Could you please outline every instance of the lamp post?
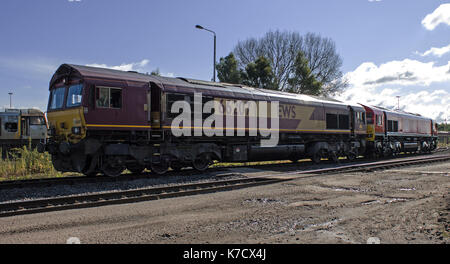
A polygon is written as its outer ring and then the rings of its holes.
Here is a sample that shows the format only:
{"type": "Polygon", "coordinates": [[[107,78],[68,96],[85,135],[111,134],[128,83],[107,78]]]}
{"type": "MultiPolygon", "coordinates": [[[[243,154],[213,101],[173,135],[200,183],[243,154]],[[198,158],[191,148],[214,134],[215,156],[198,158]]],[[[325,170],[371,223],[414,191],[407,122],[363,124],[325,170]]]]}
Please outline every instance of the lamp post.
{"type": "Polygon", "coordinates": [[[213,80],[215,83],[216,71],[216,33],[213,31],[203,27],[200,25],[198,25],[194,26],[198,29],[205,30],[210,32],[214,34],[214,55],[213,60],[214,58],[213,65],[213,80]]]}
{"type": "Polygon", "coordinates": [[[10,97],[10,108],[12,108],[12,97],[13,93],[11,92],[8,93],[10,97]]]}

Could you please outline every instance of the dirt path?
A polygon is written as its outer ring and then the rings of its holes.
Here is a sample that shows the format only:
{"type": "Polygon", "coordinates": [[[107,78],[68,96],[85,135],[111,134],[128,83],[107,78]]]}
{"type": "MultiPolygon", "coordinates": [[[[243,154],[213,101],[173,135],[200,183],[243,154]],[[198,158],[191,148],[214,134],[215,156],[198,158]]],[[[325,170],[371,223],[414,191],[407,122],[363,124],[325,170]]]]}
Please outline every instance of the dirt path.
{"type": "MultiPolygon", "coordinates": [[[[449,243],[450,162],[430,165],[403,168],[374,173],[357,173],[339,174],[299,179],[272,185],[219,193],[169,199],[131,204],[20,216],[0,219],[0,243],[65,243],[69,237],[79,237],[82,243],[366,243],[369,237],[377,237],[383,243],[449,243]]],[[[271,174],[276,172],[248,170],[241,173],[258,174],[271,174]]]]}

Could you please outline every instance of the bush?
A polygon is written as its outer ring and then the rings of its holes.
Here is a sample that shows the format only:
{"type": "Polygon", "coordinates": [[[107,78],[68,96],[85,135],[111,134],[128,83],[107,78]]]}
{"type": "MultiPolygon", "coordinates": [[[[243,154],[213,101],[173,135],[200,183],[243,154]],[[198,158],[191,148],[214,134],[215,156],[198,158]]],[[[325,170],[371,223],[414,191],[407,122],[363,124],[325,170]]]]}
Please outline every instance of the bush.
{"type": "Polygon", "coordinates": [[[13,180],[27,178],[33,178],[37,176],[41,178],[50,177],[60,177],[61,173],[57,172],[53,167],[50,154],[46,153],[39,153],[36,149],[32,149],[31,147],[24,146],[21,148],[16,148],[11,150],[7,155],[6,159],[0,159],[0,180],[13,180]]]}

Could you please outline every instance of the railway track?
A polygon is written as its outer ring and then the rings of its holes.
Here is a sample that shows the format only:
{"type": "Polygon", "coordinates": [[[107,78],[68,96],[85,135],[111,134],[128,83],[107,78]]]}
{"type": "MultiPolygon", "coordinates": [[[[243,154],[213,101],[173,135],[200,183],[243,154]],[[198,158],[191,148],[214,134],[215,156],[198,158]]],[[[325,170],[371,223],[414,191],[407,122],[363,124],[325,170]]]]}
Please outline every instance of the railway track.
{"type": "Polygon", "coordinates": [[[427,157],[411,158],[407,159],[393,160],[389,160],[381,161],[359,164],[347,165],[330,168],[312,170],[302,171],[296,174],[320,174],[339,173],[362,172],[370,172],[378,170],[381,170],[398,167],[407,166],[417,165],[429,163],[440,162],[450,160],[450,155],[446,154],[448,155],[443,155],[427,157]]]}
{"type": "MultiPolygon", "coordinates": [[[[199,172],[193,169],[184,169],[181,173],[173,171],[169,172],[162,176],[148,173],[134,174],[124,174],[119,177],[110,177],[102,175],[100,176],[73,176],[57,178],[30,179],[24,180],[0,181],[0,190],[5,190],[17,188],[31,188],[48,187],[60,185],[73,185],[78,184],[101,183],[106,183],[123,182],[140,179],[147,179],[150,177],[165,177],[182,175],[186,177],[201,174],[204,172],[199,172]]],[[[261,168],[269,167],[270,168],[283,166],[284,167],[296,167],[299,165],[295,163],[288,162],[284,163],[271,164],[257,165],[247,165],[219,166],[208,169],[208,173],[220,171],[229,167],[236,168],[244,167],[261,168]]],[[[447,151],[447,149],[438,149],[433,153],[437,153],[447,151]]],[[[324,169],[324,171],[336,169],[338,168],[332,168],[330,169],[324,169]]],[[[401,157],[410,157],[408,154],[401,157]]],[[[308,174],[310,170],[303,172],[308,174]]],[[[365,160],[358,160],[358,162],[362,162],[365,160]]],[[[359,166],[357,164],[349,166],[359,166]]],[[[417,157],[416,155],[411,157],[417,157]]]]}
{"type": "MultiPolygon", "coordinates": [[[[147,173],[148,172],[137,174],[123,174],[118,177],[111,177],[103,175],[93,176],[72,176],[56,178],[52,178],[30,179],[22,180],[0,181],[0,190],[5,190],[17,188],[28,188],[49,187],[59,185],[74,185],[78,184],[99,183],[105,183],[124,182],[133,180],[155,178],[159,178],[171,176],[177,176],[182,175],[187,177],[204,173],[205,172],[199,172],[193,169],[186,169],[181,172],[182,173],[173,171],[162,175],[147,173]]],[[[209,172],[219,171],[225,169],[222,167],[220,168],[212,168],[207,171],[209,172]]]]}
{"type": "Polygon", "coordinates": [[[0,217],[3,217],[44,212],[93,207],[153,200],[224,191],[276,183],[296,179],[300,174],[302,178],[304,177],[316,177],[320,175],[326,175],[338,173],[359,172],[368,172],[402,166],[409,166],[450,160],[450,155],[438,155],[440,156],[420,157],[406,159],[382,161],[359,164],[347,165],[337,167],[322,169],[297,171],[257,177],[197,183],[160,187],[143,188],[135,190],[117,191],[112,191],[93,194],[67,196],[54,198],[36,199],[24,201],[0,203],[0,217]],[[276,178],[281,175],[289,177],[281,178],[276,178]]]}
{"type": "Polygon", "coordinates": [[[363,168],[357,168],[349,169],[345,172],[370,172],[392,168],[407,166],[419,165],[424,164],[439,162],[450,160],[450,156],[443,156],[441,157],[435,157],[426,159],[412,160],[400,162],[388,162],[367,166],[363,168]]]}
{"type": "Polygon", "coordinates": [[[232,190],[286,181],[282,179],[275,179],[264,177],[258,177],[256,178],[250,178],[209,182],[203,183],[186,184],[164,187],[148,188],[144,188],[136,190],[120,191],[114,191],[95,194],[80,195],[24,201],[5,203],[0,203],[0,217],[3,217],[44,212],[57,211],[80,208],[96,207],[101,206],[136,202],[154,200],[200,194],[232,190]]]}

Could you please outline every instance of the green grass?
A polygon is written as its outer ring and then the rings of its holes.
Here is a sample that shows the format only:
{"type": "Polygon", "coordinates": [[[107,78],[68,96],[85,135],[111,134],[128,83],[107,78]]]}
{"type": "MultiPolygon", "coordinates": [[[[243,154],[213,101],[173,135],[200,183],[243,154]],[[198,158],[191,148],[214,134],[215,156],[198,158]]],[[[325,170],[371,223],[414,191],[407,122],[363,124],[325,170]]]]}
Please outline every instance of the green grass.
{"type": "Polygon", "coordinates": [[[39,153],[36,149],[32,149],[29,147],[25,146],[21,148],[12,149],[8,154],[8,157],[5,159],[0,159],[0,181],[9,180],[16,180],[36,178],[61,177],[63,176],[61,173],[56,171],[53,167],[50,154],[46,153],[39,153]]]}
{"type": "MultiPolygon", "coordinates": [[[[274,161],[269,161],[249,162],[232,162],[226,163],[228,162],[219,162],[215,163],[210,166],[211,168],[218,167],[227,167],[244,166],[248,166],[267,165],[272,165],[281,164],[292,163],[292,161],[284,160],[278,160],[274,161]]],[[[310,161],[310,159],[301,159],[303,160],[299,160],[299,162],[310,161]]]]}
{"type": "Polygon", "coordinates": [[[448,143],[442,142],[438,142],[438,147],[445,148],[446,147],[450,147],[450,143],[446,144],[448,143]]]}

